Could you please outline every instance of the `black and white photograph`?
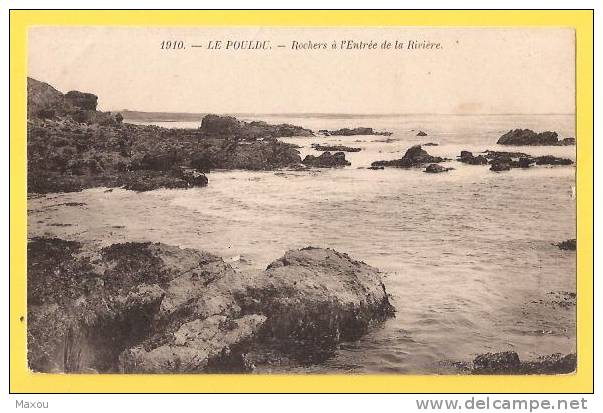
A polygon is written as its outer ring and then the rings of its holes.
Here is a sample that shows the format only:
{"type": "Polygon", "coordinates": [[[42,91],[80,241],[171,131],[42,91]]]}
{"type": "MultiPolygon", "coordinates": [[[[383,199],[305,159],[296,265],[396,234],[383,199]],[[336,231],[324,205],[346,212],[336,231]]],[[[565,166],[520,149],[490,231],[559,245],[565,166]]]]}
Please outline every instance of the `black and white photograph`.
{"type": "Polygon", "coordinates": [[[27,174],[27,365],[31,372],[89,374],[249,374],[548,375],[575,374],[578,354],[576,336],[576,164],[576,35],[569,27],[240,27],[42,26],[29,27],[27,41],[27,174]]]}

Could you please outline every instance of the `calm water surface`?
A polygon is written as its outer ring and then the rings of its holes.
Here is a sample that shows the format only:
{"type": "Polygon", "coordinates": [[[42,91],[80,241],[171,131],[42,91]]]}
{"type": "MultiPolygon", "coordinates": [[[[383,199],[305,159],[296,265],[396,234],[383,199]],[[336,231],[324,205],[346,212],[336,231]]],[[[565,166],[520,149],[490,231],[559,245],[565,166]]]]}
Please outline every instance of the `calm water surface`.
{"type": "MultiPolygon", "coordinates": [[[[263,172],[237,171],[211,172],[209,187],[185,190],[160,190],[143,193],[120,190],[91,189],[79,193],[55,194],[29,199],[29,235],[52,235],[107,244],[128,241],[156,241],[206,250],[221,256],[241,270],[264,268],[288,249],[310,245],[335,248],[381,269],[398,314],[356,342],[344,344],[334,357],[321,365],[295,368],[294,371],[343,372],[447,373],[441,362],[447,360],[470,360],[477,354],[489,351],[516,350],[523,359],[558,352],[575,352],[575,307],[564,308],[553,304],[557,292],[575,292],[575,252],[561,251],[551,243],[575,237],[574,166],[540,167],[494,174],[484,166],[472,166],[450,161],[455,170],[444,174],[427,174],[418,169],[365,170],[374,160],[399,158],[407,148],[416,143],[436,142],[440,146],[424,147],[430,154],[454,158],[464,149],[479,152],[487,149],[516,150],[535,155],[550,154],[575,159],[575,147],[501,147],[494,144],[501,134],[515,127],[558,131],[561,137],[574,136],[574,116],[551,115],[543,116],[407,116],[364,118],[258,117],[271,123],[289,122],[316,130],[361,126],[394,132],[389,143],[384,136],[289,138],[283,140],[301,145],[301,154],[316,153],[310,143],[339,143],[362,148],[362,152],[346,154],[352,165],[343,169],[263,172]],[[417,138],[417,130],[423,130],[430,135],[417,138]],[[64,206],[67,201],[86,205],[64,206]]],[[[169,123],[158,125],[170,127],[198,127],[198,123],[169,123]]]]}

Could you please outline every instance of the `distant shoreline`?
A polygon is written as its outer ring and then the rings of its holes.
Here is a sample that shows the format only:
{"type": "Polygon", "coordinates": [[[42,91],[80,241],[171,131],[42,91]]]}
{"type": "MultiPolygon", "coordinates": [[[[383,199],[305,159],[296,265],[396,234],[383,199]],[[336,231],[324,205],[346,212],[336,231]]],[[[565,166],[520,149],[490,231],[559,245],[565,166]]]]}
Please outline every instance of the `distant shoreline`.
{"type": "MultiPolygon", "coordinates": [[[[443,113],[402,113],[380,114],[357,114],[335,113],[225,113],[221,115],[233,116],[238,118],[251,117],[290,118],[309,118],[332,119],[355,119],[378,118],[391,118],[413,116],[483,116],[570,116],[575,116],[575,113],[548,113],[522,114],[518,113],[486,114],[465,114],[443,113]]],[[[124,110],[122,111],[112,111],[112,112],[121,114],[125,121],[154,122],[167,122],[200,121],[207,113],[169,112],[152,112],[124,110]]]]}

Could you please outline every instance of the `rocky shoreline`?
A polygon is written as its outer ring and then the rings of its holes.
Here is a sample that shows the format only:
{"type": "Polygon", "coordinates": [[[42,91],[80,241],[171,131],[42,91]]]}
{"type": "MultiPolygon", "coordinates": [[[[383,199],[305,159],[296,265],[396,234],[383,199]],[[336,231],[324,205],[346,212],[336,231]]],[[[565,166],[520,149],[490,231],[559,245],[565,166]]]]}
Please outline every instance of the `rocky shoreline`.
{"type": "Polygon", "coordinates": [[[265,351],[305,363],[317,362],[332,355],[340,342],[357,340],[373,325],[394,316],[394,310],[378,270],[335,250],[310,247],[286,252],[284,256],[274,261],[263,271],[239,273],[219,257],[206,252],[156,243],[123,243],[103,247],[55,238],[32,238],[28,244],[27,290],[28,302],[28,363],[31,370],[45,372],[122,372],[126,373],[193,372],[233,372],[252,371],[254,366],[246,358],[246,353],[265,351]]]}
{"type": "MultiPolygon", "coordinates": [[[[146,191],[162,188],[186,188],[207,186],[209,179],[204,175],[213,170],[232,169],[255,170],[272,170],[304,166],[324,168],[351,166],[343,152],[357,152],[362,149],[340,145],[312,144],[313,148],[324,153],[319,156],[308,155],[302,160],[297,145],[278,141],[280,137],[314,137],[312,130],[288,124],[271,125],[263,121],[244,122],[230,116],[205,115],[198,129],[172,129],[123,123],[122,114],[97,111],[98,96],[77,91],[62,93],[45,83],[28,78],[28,120],[27,124],[28,176],[28,193],[72,192],[95,187],[118,187],[138,191],[146,191]]],[[[489,165],[493,172],[507,171],[513,168],[528,168],[534,165],[571,165],[574,161],[549,155],[535,157],[524,153],[488,150],[476,156],[464,150],[456,160],[471,165],[489,165]]],[[[434,166],[449,159],[430,155],[419,145],[411,147],[400,159],[373,161],[370,169],[426,167],[425,172],[437,173],[453,169],[434,166]]],[[[556,131],[537,133],[527,129],[515,129],[501,136],[497,143],[505,145],[571,145],[575,143],[573,138],[558,140],[556,131]]],[[[383,135],[390,136],[392,132],[379,132],[367,127],[318,131],[327,136],[383,135]]],[[[416,136],[427,136],[421,130],[416,136]]]]}
{"type": "Polygon", "coordinates": [[[94,187],[121,187],[141,191],[163,188],[185,188],[207,185],[208,180],[200,175],[215,169],[271,170],[300,165],[301,159],[296,146],[278,141],[275,137],[294,136],[314,136],[311,130],[287,124],[271,125],[264,122],[243,122],[228,116],[206,115],[198,129],[171,129],[122,123],[122,115],[96,110],[98,98],[92,94],[73,91],[64,94],[44,83],[28,77],[28,120],[27,125],[28,175],[28,193],[72,192],[94,187]]]}
{"type": "MultiPolygon", "coordinates": [[[[221,258],[206,252],[163,244],[141,242],[114,244],[106,247],[55,238],[31,238],[28,247],[28,360],[31,370],[46,372],[121,372],[125,373],[250,372],[259,364],[292,360],[296,363],[319,363],[332,356],[342,342],[354,341],[395,313],[379,270],[337,251],[310,247],[288,251],[262,271],[238,272],[221,258]]],[[[96,187],[120,187],[134,191],[149,191],[161,188],[201,188],[208,185],[210,171],[238,169],[263,171],[308,168],[334,168],[350,166],[345,154],[362,150],[344,145],[311,145],[323,154],[300,157],[299,146],[277,140],[281,137],[314,136],[311,130],[288,124],[271,125],[264,122],[245,122],[230,116],[205,115],[198,129],[172,129],[123,123],[122,115],[98,111],[96,95],[75,91],[64,94],[43,83],[28,78],[28,194],[69,192],[96,187]]],[[[477,357],[466,369],[473,374],[544,374],[572,372],[575,367],[575,355],[550,355],[534,361],[521,361],[516,353],[488,353],[477,357]]],[[[476,155],[463,150],[456,161],[467,164],[488,166],[494,172],[544,165],[572,165],[574,161],[549,155],[533,156],[525,153],[487,150],[476,155]]],[[[441,164],[452,160],[429,154],[420,144],[410,147],[399,159],[374,161],[368,169],[401,168],[424,168],[425,173],[438,174],[454,170],[441,164]]],[[[555,132],[538,133],[518,129],[502,136],[499,145],[573,145],[573,138],[558,140],[555,132]]],[[[391,135],[368,128],[341,129],[319,133],[332,136],[391,135]]],[[[575,239],[554,244],[562,250],[576,250],[575,239]]]]}

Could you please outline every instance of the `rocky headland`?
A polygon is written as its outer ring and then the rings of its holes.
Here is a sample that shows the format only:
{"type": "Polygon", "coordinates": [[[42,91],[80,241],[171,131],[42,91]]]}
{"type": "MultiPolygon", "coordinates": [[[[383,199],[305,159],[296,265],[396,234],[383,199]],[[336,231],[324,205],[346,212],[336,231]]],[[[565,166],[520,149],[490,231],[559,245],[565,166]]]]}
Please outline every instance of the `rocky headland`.
{"type": "Polygon", "coordinates": [[[207,185],[207,179],[199,176],[213,169],[271,170],[300,164],[301,160],[299,153],[294,146],[277,140],[280,136],[313,136],[312,131],[288,124],[270,125],[264,122],[243,122],[229,116],[206,115],[198,129],[172,129],[123,123],[122,114],[97,111],[97,97],[93,94],[74,91],[64,94],[45,83],[28,78],[28,114],[27,131],[28,169],[28,193],[71,192],[93,187],[123,187],[139,191],[161,188],[184,188],[207,185]]]}
{"type": "Polygon", "coordinates": [[[43,372],[69,372],[182,373],[251,371],[254,367],[246,354],[267,352],[303,363],[312,363],[329,357],[341,342],[356,340],[366,333],[371,326],[393,316],[394,311],[378,270],[337,251],[310,247],[289,251],[262,271],[239,273],[219,257],[206,252],[156,243],[123,243],[103,247],[55,238],[32,238],[28,244],[27,283],[28,315],[28,362],[31,370],[43,372]]]}

